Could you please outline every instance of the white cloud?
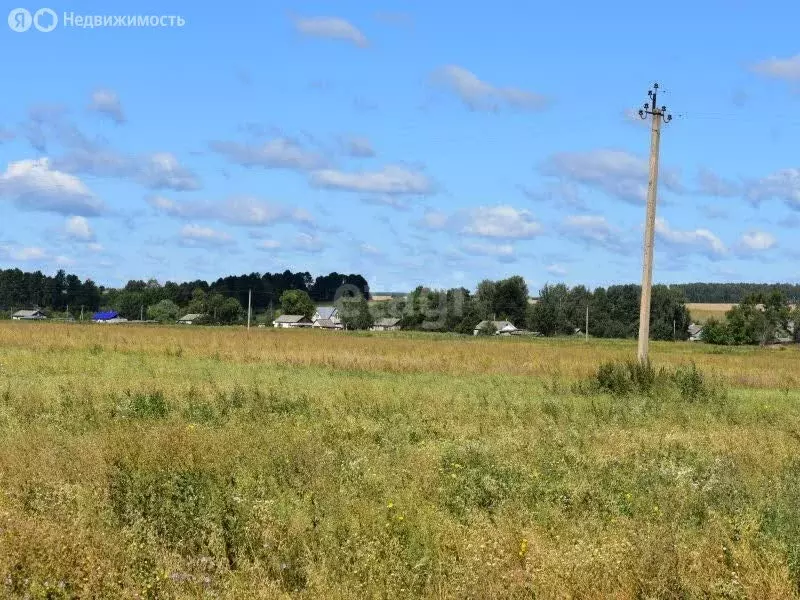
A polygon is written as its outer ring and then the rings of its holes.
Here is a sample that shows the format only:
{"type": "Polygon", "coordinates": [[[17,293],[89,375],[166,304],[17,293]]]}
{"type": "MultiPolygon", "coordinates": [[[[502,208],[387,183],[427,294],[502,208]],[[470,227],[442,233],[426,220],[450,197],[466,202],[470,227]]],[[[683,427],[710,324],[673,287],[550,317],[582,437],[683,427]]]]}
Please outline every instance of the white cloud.
{"type": "Polygon", "coordinates": [[[514,257],[514,248],[510,243],[493,244],[478,242],[466,242],[461,245],[461,250],[468,254],[495,257],[501,259],[510,259],[514,257]]]}
{"type": "Polygon", "coordinates": [[[81,216],[72,216],[66,220],[64,228],[66,235],[70,238],[77,241],[90,242],[94,240],[95,235],[87,219],[81,216]]]}
{"type": "Polygon", "coordinates": [[[777,171],[760,179],[749,181],[745,186],[745,195],[747,199],[756,204],[774,198],[782,200],[793,209],[800,209],[800,169],[790,168],[777,171]]]}
{"type": "Polygon", "coordinates": [[[101,243],[93,242],[95,243],[89,243],[86,248],[92,252],[99,253],[104,251],[104,247],[101,243]]]}
{"type": "Polygon", "coordinates": [[[356,26],[344,19],[336,17],[330,17],[321,16],[317,17],[299,17],[294,19],[295,29],[303,35],[322,38],[327,38],[350,42],[360,47],[367,47],[369,43],[366,37],[356,26]]]}
{"type": "Polygon", "coordinates": [[[257,249],[268,250],[275,250],[281,247],[281,243],[279,241],[271,239],[267,239],[260,242],[256,244],[257,249]]]}
{"type": "Polygon", "coordinates": [[[26,210],[45,211],[68,215],[90,216],[99,214],[104,211],[104,204],[101,199],[96,198],[82,181],[73,175],[52,168],[48,158],[25,160],[9,163],[5,172],[0,177],[0,195],[12,198],[17,206],[26,210]]]}
{"type": "Polygon", "coordinates": [[[566,217],[562,225],[562,229],[567,236],[577,239],[591,246],[598,246],[603,247],[611,251],[620,253],[625,251],[625,249],[620,230],[610,224],[604,216],[596,215],[575,215],[566,217]]]}
{"type": "Polygon", "coordinates": [[[422,228],[434,230],[446,230],[459,234],[485,238],[506,239],[530,239],[542,233],[543,229],[540,223],[536,221],[530,211],[507,205],[493,205],[459,210],[452,214],[434,210],[427,210],[417,224],[422,228]]]}
{"type": "Polygon", "coordinates": [[[162,213],[172,217],[193,220],[215,220],[232,225],[245,226],[262,226],[282,221],[308,225],[313,224],[313,216],[304,209],[299,208],[293,209],[269,203],[251,196],[236,196],[230,197],[220,202],[200,201],[191,201],[179,202],[163,196],[151,196],[146,200],[153,208],[162,213]]]}
{"type": "Polygon", "coordinates": [[[295,238],[292,245],[292,248],[298,251],[312,253],[317,253],[325,248],[325,244],[320,237],[306,233],[299,233],[295,238]]]}
{"type": "Polygon", "coordinates": [[[128,156],[106,148],[76,148],[54,162],[56,167],[68,172],[85,174],[101,177],[128,179],[136,182],[149,189],[169,189],[179,191],[187,191],[200,189],[199,179],[195,173],[182,165],[173,154],[166,152],[155,153],[139,156],[128,156]]]}
{"type": "Polygon", "coordinates": [[[771,234],[767,232],[759,231],[754,230],[743,234],[740,241],[741,245],[748,250],[753,251],[763,251],[774,247],[777,242],[776,238],[771,234]]]}
{"type": "Polygon", "coordinates": [[[655,232],[658,238],[670,246],[673,251],[678,250],[701,253],[713,258],[717,258],[726,255],[728,250],[724,243],[712,232],[704,228],[686,231],[672,229],[665,219],[657,216],[655,224],[655,232]]]}
{"type": "MultiPolygon", "coordinates": [[[[649,164],[647,159],[624,151],[608,149],[599,149],[586,152],[566,152],[554,154],[545,161],[541,168],[542,173],[597,189],[628,202],[639,203],[646,199],[649,175],[649,164]]],[[[683,191],[678,173],[669,169],[661,168],[659,178],[659,188],[679,193],[683,191]]]]}
{"type": "Polygon", "coordinates": [[[550,274],[555,276],[562,277],[567,274],[567,270],[562,266],[558,264],[552,264],[546,267],[546,271],[550,274]]]}
{"type": "Polygon", "coordinates": [[[209,145],[212,150],[226,157],[230,162],[246,167],[261,167],[269,169],[288,169],[307,170],[322,167],[326,161],[321,155],[303,148],[299,143],[287,138],[276,138],[259,145],[253,145],[227,141],[212,141],[209,145]]]}
{"type": "Polygon", "coordinates": [[[447,65],[435,71],[432,78],[433,82],[448,89],[457,95],[471,110],[497,110],[504,106],[513,108],[529,110],[540,110],[546,107],[548,103],[547,99],[540,94],[513,87],[498,87],[482,80],[472,72],[460,66],[454,65],[447,65]]]}
{"type": "Polygon", "coordinates": [[[70,257],[63,255],[59,255],[54,258],[54,262],[55,262],[57,266],[64,267],[68,267],[76,265],[76,261],[70,257]]]}
{"type": "Polygon", "coordinates": [[[44,249],[39,247],[20,247],[0,246],[6,256],[12,260],[27,262],[28,261],[37,261],[46,259],[48,255],[44,249]]]}
{"type": "Polygon", "coordinates": [[[373,194],[402,195],[426,195],[433,192],[433,184],[425,174],[397,165],[388,165],[377,171],[345,172],[333,169],[325,169],[312,172],[310,179],[311,184],[315,187],[373,194]]]}
{"type": "Polygon", "coordinates": [[[227,233],[221,232],[208,227],[204,227],[194,224],[187,224],[181,230],[180,234],[182,245],[202,247],[218,247],[233,244],[233,239],[227,233]]]}
{"type": "Polygon", "coordinates": [[[795,81],[800,80],[800,54],[787,58],[782,58],[773,57],[757,63],[752,66],[752,70],[757,73],[766,76],[787,81],[795,81]]]}
{"type": "Polygon", "coordinates": [[[467,216],[468,220],[460,230],[465,234],[491,238],[520,239],[529,239],[541,233],[542,227],[528,210],[518,209],[508,205],[498,205],[496,206],[483,206],[468,211],[467,216]]]}
{"type": "Polygon", "coordinates": [[[107,89],[98,89],[93,92],[89,109],[107,117],[118,124],[124,123],[126,119],[118,96],[115,91],[107,89]]]}

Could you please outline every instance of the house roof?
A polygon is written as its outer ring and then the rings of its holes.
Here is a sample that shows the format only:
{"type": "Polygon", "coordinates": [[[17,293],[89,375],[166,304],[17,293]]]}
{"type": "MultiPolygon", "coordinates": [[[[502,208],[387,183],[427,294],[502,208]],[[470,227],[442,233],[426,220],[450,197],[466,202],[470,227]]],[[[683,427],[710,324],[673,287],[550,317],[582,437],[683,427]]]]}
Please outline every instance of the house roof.
{"type": "Polygon", "coordinates": [[[387,317],[379,319],[375,322],[374,326],[383,327],[393,327],[399,324],[401,320],[400,318],[395,318],[387,317]]]}
{"type": "Polygon", "coordinates": [[[114,311],[103,311],[94,313],[92,320],[109,320],[118,318],[118,312],[114,311]]]}
{"type": "Polygon", "coordinates": [[[484,320],[477,324],[475,328],[477,330],[484,328],[491,322],[497,331],[516,331],[517,329],[511,322],[507,321],[490,321],[484,320]]]}
{"type": "Polygon", "coordinates": [[[316,309],[316,313],[319,319],[330,319],[335,316],[339,312],[335,306],[321,306],[316,309]]]}
{"type": "Polygon", "coordinates": [[[181,321],[192,321],[197,320],[203,317],[205,315],[201,314],[195,313],[192,313],[185,315],[178,320],[181,321]]]}
{"type": "Polygon", "coordinates": [[[280,323],[297,323],[305,321],[308,321],[308,318],[303,315],[281,315],[273,322],[280,323]]]}
{"type": "Polygon", "coordinates": [[[702,331],[704,326],[696,324],[693,323],[688,326],[688,333],[691,335],[695,335],[702,331]]]}
{"type": "Polygon", "coordinates": [[[32,318],[38,316],[43,316],[42,312],[38,310],[17,310],[13,315],[14,317],[23,318],[32,318]]]}
{"type": "Polygon", "coordinates": [[[339,328],[342,326],[329,319],[318,319],[314,322],[314,326],[324,328],[339,328]]]}

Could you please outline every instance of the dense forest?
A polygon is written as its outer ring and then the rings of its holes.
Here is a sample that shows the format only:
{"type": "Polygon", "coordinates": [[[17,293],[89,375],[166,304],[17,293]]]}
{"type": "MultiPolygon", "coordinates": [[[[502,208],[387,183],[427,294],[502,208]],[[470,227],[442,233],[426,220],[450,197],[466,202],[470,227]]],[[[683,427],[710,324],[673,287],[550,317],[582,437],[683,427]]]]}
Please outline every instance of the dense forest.
{"type": "Polygon", "coordinates": [[[740,303],[750,296],[760,294],[769,294],[776,291],[781,293],[790,301],[795,302],[800,300],[800,284],[778,283],[767,284],[763,283],[699,283],[674,284],[669,287],[682,291],[688,303],[740,303]]]}

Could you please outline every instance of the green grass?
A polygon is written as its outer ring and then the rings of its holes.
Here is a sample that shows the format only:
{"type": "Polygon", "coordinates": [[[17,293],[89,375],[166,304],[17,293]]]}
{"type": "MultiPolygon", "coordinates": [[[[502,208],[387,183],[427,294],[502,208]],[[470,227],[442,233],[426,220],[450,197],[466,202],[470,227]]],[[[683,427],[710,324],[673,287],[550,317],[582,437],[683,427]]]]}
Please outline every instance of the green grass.
{"type": "MultiPolygon", "coordinates": [[[[697,349],[687,344],[658,347],[660,354],[687,352],[679,366],[656,372],[645,388],[618,382],[651,378],[610,367],[601,385],[569,362],[577,342],[508,344],[506,340],[458,342],[446,336],[325,336],[294,332],[255,336],[235,354],[217,331],[141,328],[122,333],[88,329],[79,344],[67,325],[28,345],[15,335],[22,329],[0,331],[0,426],[0,596],[42,598],[737,598],[797,598],[800,581],[800,392],[795,387],[737,386],[734,371],[691,370],[697,349]],[[365,364],[323,354],[303,365],[296,353],[325,344],[363,344],[385,358],[411,342],[425,360],[412,368],[366,368],[365,364]],[[512,360],[530,346],[550,367],[537,376],[499,372],[493,359],[512,360]],[[465,352],[460,370],[449,361],[464,348],[498,353],[485,359],[465,352]],[[255,348],[271,345],[269,360],[254,357],[255,348]],[[198,351],[193,342],[205,335],[207,348],[198,351]]],[[[710,359],[757,362],[763,355],[739,351],[710,359]]],[[[595,346],[598,362],[624,345],[601,343],[595,346]]]]}

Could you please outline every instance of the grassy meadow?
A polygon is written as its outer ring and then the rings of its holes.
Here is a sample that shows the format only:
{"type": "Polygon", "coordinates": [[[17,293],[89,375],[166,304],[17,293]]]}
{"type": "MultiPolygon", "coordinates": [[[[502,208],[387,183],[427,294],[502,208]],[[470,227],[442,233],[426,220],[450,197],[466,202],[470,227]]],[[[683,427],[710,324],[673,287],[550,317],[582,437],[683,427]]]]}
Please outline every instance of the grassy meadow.
{"type": "Polygon", "coordinates": [[[0,322],[0,598],[328,598],[332,599],[461,598],[672,598],[781,599],[800,596],[800,350],[793,348],[724,348],[685,343],[655,343],[651,353],[654,365],[685,374],[651,390],[619,392],[592,384],[600,363],[634,356],[634,342],[465,337],[406,333],[367,334],[261,329],[84,325],[0,322]]]}
{"type": "Polygon", "coordinates": [[[691,316],[692,320],[698,323],[704,323],[711,318],[719,320],[724,320],[726,313],[733,308],[737,304],[727,303],[687,303],[687,307],[691,316]]]}

